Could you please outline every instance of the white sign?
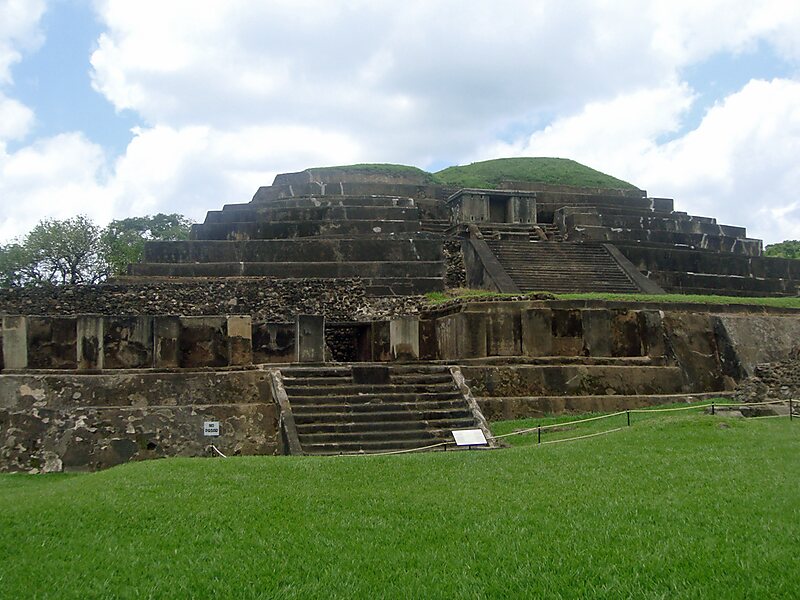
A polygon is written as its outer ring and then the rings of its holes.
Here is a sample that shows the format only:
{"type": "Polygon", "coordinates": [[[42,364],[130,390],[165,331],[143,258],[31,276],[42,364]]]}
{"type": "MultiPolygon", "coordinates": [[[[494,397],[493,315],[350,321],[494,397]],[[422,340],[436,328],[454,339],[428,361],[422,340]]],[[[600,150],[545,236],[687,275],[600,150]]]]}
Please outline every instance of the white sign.
{"type": "Polygon", "coordinates": [[[220,435],[220,422],[216,421],[206,421],[203,425],[203,432],[204,436],[211,436],[215,437],[220,435]]]}
{"type": "Polygon", "coordinates": [[[487,441],[482,430],[480,429],[468,429],[464,430],[451,430],[457,446],[487,445],[487,441]]]}

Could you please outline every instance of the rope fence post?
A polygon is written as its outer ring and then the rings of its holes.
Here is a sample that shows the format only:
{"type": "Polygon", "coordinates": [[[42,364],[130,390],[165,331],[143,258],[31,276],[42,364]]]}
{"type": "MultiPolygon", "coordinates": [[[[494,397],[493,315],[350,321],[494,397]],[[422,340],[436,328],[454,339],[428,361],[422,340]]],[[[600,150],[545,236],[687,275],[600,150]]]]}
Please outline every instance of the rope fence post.
{"type": "Polygon", "coordinates": [[[715,415],[715,404],[713,401],[711,404],[711,414],[712,416],[715,415]]]}
{"type": "Polygon", "coordinates": [[[793,420],[793,400],[790,396],[789,401],[789,415],[790,421],[793,420]]]}
{"type": "Polygon", "coordinates": [[[538,439],[537,443],[540,444],[541,444],[541,426],[538,426],[538,439]]]}
{"type": "Polygon", "coordinates": [[[627,426],[629,427],[631,426],[630,411],[631,410],[626,410],[627,422],[627,426]]]}

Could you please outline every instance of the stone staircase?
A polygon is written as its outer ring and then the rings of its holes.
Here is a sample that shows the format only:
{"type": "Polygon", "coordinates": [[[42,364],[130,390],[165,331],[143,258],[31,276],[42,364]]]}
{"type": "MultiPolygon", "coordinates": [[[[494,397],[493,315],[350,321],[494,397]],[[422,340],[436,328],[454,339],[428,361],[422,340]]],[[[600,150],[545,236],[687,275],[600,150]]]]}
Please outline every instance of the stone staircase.
{"type": "Polygon", "coordinates": [[[539,232],[543,233],[547,237],[546,241],[562,241],[563,237],[558,226],[552,223],[539,223],[533,224],[511,223],[485,223],[480,225],[479,229],[485,238],[506,239],[521,241],[542,241],[539,232]]]}
{"type": "Polygon", "coordinates": [[[412,198],[388,196],[361,196],[339,195],[318,197],[306,196],[227,205],[220,211],[210,211],[204,223],[193,227],[191,240],[176,242],[149,242],[145,245],[144,262],[130,266],[128,279],[231,277],[267,277],[281,279],[337,278],[358,277],[363,280],[368,294],[375,296],[411,295],[443,290],[446,265],[443,253],[443,237],[436,233],[421,231],[419,210],[412,198]]]}
{"type": "Polygon", "coordinates": [[[476,405],[466,398],[446,365],[413,365],[369,367],[294,367],[281,370],[283,385],[287,395],[302,454],[330,455],[354,453],[375,453],[414,449],[444,443],[453,444],[452,429],[485,427],[485,422],[476,405]]]}
{"type": "Polygon", "coordinates": [[[556,293],[586,292],[635,293],[641,291],[602,244],[557,242],[551,241],[543,242],[509,239],[485,239],[487,244],[518,288],[523,291],[547,291],[556,293]]]}

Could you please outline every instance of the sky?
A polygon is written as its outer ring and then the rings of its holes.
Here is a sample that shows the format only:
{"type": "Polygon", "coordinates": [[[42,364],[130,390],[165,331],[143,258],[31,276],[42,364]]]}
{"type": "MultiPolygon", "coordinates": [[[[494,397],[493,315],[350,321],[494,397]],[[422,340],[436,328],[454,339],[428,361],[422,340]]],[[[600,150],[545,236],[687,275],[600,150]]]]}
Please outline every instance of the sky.
{"type": "Polygon", "coordinates": [[[260,185],[270,185],[276,173],[359,162],[411,164],[429,170],[507,156],[555,156],[573,159],[631,182],[655,197],[674,197],[677,210],[716,218],[722,223],[748,227],[748,234],[770,243],[800,238],[800,5],[797,0],[404,0],[0,0],[0,244],[26,234],[40,219],[87,215],[99,224],[129,216],[178,211],[198,221],[225,203],[248,202],[260,185]]]}

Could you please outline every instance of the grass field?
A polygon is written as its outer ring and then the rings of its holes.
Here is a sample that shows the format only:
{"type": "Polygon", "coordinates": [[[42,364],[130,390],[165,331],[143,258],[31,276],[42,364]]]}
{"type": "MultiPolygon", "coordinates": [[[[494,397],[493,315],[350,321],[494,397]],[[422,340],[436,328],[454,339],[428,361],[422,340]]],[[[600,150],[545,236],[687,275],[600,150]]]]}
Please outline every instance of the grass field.
{"type": "MultiPolygon", "coordinates": [[[[48,597],[482,598],[486,597],[791,598],[800,590],[800,423],[781,419],[749,420],[682,414],[641,420],[611,435],[547,446],[525,446],[487,452],[443,452],[382,457],[174,459],[126,465],[93,475],[0,476],[0,596],[9,598],[48,597]]],[[[497,424],[497,432],[516,429],[521,423],[497,424]]]]}
{"type": "MultiPolygon", "coordinates": [[[[663,294],[658,295],[650,294],[635,294],[601,293],[589,292],[585,293],[572,293],[552,294],[557,300],[592,300],[642,302],[717,304],[723,305],[736,304],[767,306],[785,308],[800,308],[800,297],[739,297],[708,295],[663,294]]],[[[512,298],[524,298],[527,293],[517,294],[507,294],[475,289],[453,289],[446,292],[429,292],[426,297],[430,304],[434,305],[458,299],[479,298],[489,300],[502,300],[512,298]]],[[[539,292],[530,292],[526,295],[533,296],[539,292]]]]}

